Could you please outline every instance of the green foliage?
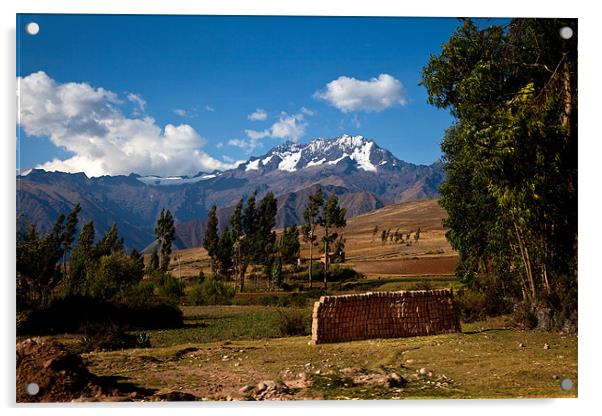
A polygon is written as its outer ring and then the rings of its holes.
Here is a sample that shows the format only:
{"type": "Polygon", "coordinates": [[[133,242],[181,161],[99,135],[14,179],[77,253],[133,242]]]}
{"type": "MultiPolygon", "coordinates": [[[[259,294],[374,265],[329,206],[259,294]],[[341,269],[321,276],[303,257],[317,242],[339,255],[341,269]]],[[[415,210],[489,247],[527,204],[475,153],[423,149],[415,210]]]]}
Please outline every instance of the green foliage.
{"type": "Polygon", "coordinates": [[[235,254],[234,249],[234,244],[233,235],[229,228],[225,227],[222,231],[217,245],[215,249],[215,260],[217,276],[219,276],[225,279],[228,278],[232,271],[233,265],[234,265],[233,260],[235,254]]]}
{"type": "Polygon", "coordinates": [[[174,219],[170,211],[162,209],[155,228],[155,234],[159,242],[160,250],[160,264],[159,268],[162,272],[166,272],[169,266],[172,249],[172,243],[175,238],[175,232],[174,219]]]}
{"type": "Polygon", "coordinates": [[[213,205],[210,210],[208,214],[207,222],[207,226],[203,240],[203,246],[207,251],[211,259],[211,265],[213,274],[217,273],[216,272],[217,266],[215,262],[217,246],[219,240],[218,227],[217,209],[216,205],[213,205]]]}
{"type": "Polygon", "coordinates": [[[317,237],[315,232],[317,226],[323,224],[322,210],[324,205],[324,200],[321,187],[318,185],[314,193],[309,198],[303,213],[303,217],[305,222],[302,228],[302,234],[305,242],[309,243],[310,254],[309,271],[308,275],[310,287],[312,287],[313,277],[313,248],[317,242],[317,237]]]}
{"type": "Polygon", "coordinates": [[[152,274],[155,272],[159,271],[159,261],[160,263],[159,257],[156,250],[154,250],[151,254],[149,261],[149,264],[147,265],[146,272],[148,274],[152,274]]]}
{"type": "Polygon", "coordinates": [[[293,225],[289,227],[285,227],[283,233],[282,237],[280,241],[279,248],[280,257],[284,264],[296,264],[299,257],[300,249],[299,234],[299,230],[297,226],[293,225]]]}
{"type": "MultiPolygon", "coordinates": [[[[564,306],[553,300],[563,279],[571,281],[568,286],[576,288],[577,264],[577,60],[576,37],[565,41],[558,36],[558,27],[569,26],[576,31],[577,21],[569,19],[514,19],[505,27],[494,25],[481,31],[469,18],[443,46],[440,55],[431,57],[424,69],[422,83],[428,90],[429,102],[438,107],[449,109],[456,121],[448,130],[442,143],[443,161],[447,177],[440,189],[442,205],[449,215],[444,224],[448,229],[447,238],[460,255],[460,273],[482,281],[474,290],[488,298],[488,286],[493,283],[505,290],[494,302],[525,302],[535,307],[550,306],[556,315],[564,306]]],[[[576,305],[576,301],[565,299],[562,303],[576,305]]]]}
{"type": "Polygon", "coordinates": [[[111,300],[122,294],[132,286],[141,281],[144,273],[143,269],[138,262],[132,260],[121,252],[119,251],[106,255],[102,256],[94,266],[87,269],[86,276],[86,286],[85,293],[95,298],[106,300],[111,300]]]}
{"type": "Polygon", "coordinates": [[[179,299],[183,296],[184,292],[184,284],[181,280],[177,279],[169,274],[163,274],[156,283],[155,286],[156,286],[158,295],[174,303],[179,303],[179,299]]]}
{"type": "Polygon", "coordinates": [[[222,282],[212,278],[206,278],[203,282],[194,287],[189,293],[188,298],[189,302],[195,305],[208,305],[229,304],[234,296],[234,289],[222,282]]]}
{"type": "Polygon", "coordinates": [[[281,287],[283,282],[282,263],[283,262],[279,259],[275,259],[273,263],[272,262],[270,277],[272,285],[276,287],[281,287]]]}
{"type": "Polygon", "coordinates": [[[50,299],[50,294],[61,283],[63,275],[57,265],[63,254],[62,242],[60,237],[62,232],[62,224],[65,217],[61,215],[55,224],[51,233],[46,235],[39,235],[34,225],[22,225],[17,227],[17,257],[16,261],[17,279],[17,306],[19,310],[38,305],[46,305],[50,299]]]}

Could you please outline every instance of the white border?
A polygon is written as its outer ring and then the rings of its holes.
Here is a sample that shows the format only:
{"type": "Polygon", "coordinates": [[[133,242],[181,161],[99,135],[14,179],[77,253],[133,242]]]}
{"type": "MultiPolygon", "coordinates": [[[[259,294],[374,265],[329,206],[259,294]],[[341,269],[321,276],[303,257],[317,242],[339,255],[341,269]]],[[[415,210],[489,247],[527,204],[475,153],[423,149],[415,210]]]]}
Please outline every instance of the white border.
{"type": "MultiPolygon", "coordinates": [[[[142,410],[149,415],[162,415],[175,408],[196,414],[208,412],[218,414],[240,413],[270,415],[289,415],[328,414],[339,408],[349,414],[363,414],[372,409],[387,412],[435,412],[453,415],[522,413],[526,411],[547,414],[591,413],[602,396],[597,390],[602,375],[599,358],[602,354],[598,308],[602,277],[596,263],[601,233],[600,220],[600,170],[600,123],[593,113],[600,108],[601,92],[599,78],[601,71],[599,48],[601,15],[590,2],[504,0],[492,2],[463,0],[394,2],[383,0],[356,2],[349,0],[261,0],[194,1],[190,0],[132,0],[106,1],[56,0],[45,2],[26,0],[0,3],[0,19],[2,23],[1,88],[0,113],[3,129],[2,200],[0,260],[4,272],[0,275],[3,283],[1,312],[4,336],[1,343],[2,373],[0,377],[0,404],[10,406],[14,399],[14,302],[15,147],[15,13],[24,13],[208,14],[265,15],[411,16],[542,17],[579,17],[579,99],[580,103],[579,125],[580,129],[579,168],[580,277],[579,302],[580,315],[579,370],[579,400],[507,400],[368,402],[314,402],[310,403],[212,404],[193,407],[173,403],[170,407],[110,406],[112,413],[124,414],[142,410]]],[[[91,408],[52,406],[39,409],[45,414],[105,414],[108,408],[91,408]]],[[[9,414],[20,412],[33,413],[33,408],[8,408],[9,414]]]]}

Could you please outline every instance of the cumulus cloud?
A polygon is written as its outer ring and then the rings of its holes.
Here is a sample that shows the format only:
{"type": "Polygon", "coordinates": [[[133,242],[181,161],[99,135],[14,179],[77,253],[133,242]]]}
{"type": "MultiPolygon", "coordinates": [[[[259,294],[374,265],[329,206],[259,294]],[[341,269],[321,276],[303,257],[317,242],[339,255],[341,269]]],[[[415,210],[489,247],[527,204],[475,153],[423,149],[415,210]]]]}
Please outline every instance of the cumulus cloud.
{"type": "Polygon", "coordinates": [[[359,80],[345,76],[341,76],[337,79],[332,81],[327,84],[324,90],[318,91],[313,96],[326,101],[330,104],[345,113],[356,111],[375,112],[381,111],[398,104],[401,105],[406,105],[405,89],[399,80],[387,74],[381,74],[376,78],[371,78],[369,81],[359,80]]]}
{"type": "Polygon", "coordinates": [[[259,108],[254,111],[256,112],[251,113],[247,118],[252,121],[262,121],[267,119],[267,114],[265,110],[259,108]]]}
{"type": "MultiPolygon", "coordinates": [[[[132,118],[124,115],[118,95],[100,87],[96,88],[86,83],[58,83],[42,71],[18,79],[20,91],[19,110],[19,123],[28,136],[48,137],[54,145],[70,152],[72,156],[64,160],[54,159],[36,167],[51,171],[84,172],[89,176],[127,174],[131,172],[160,175],[184,175],[198,172],[229,169],[237,165],[215,159],[201,149],[206,141],[188,124],[158,126],[152,117],[132,118]]],[[[125,98],[136,103],[142,111],[146,103],[139,96],[129,93],[125,98]]]]}
{"type": "Polygon", "coordinates": [[[249,139],[256,141],[266,137],[291,140],[296,142],[304,135],[306,127],[308,123],[304,121],[304,114],[300,113],[290,115],[284,112],[280,114],[278,121],[273,124],[270,128],[259,131],[247,129],[245,132],[249,139]]]}

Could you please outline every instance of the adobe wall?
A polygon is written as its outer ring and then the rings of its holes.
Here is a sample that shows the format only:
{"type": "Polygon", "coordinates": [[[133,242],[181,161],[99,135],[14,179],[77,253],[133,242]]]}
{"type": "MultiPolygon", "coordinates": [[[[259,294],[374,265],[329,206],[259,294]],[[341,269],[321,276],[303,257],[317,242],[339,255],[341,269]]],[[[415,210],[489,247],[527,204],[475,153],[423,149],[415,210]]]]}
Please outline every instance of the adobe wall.
{"type": "Polygon", "coordinates": [[[454,305],[452,290],[433,290],[365,293],[356,295],[324,296],[314,304],[311,341],[313,344],[379,338],[391,338],[433,335],[460,331],[459,319],[454,305]]]}

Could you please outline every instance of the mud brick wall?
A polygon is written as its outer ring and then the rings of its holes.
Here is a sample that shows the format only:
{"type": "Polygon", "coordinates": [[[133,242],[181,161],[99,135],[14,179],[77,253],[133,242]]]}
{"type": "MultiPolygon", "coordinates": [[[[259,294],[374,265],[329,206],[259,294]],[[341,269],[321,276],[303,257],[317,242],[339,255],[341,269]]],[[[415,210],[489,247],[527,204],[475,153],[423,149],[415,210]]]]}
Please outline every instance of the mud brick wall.
{"type": "Polygon", "coordinates": [[[433,335],[460,331],[459,319],[453,303],[453,295],[451,290],[424,290],[420,291],[379,292],[354,295],[324,296],[314,304],[311,341],[313,344],[379,338],[391,338],[433,335]]]}

